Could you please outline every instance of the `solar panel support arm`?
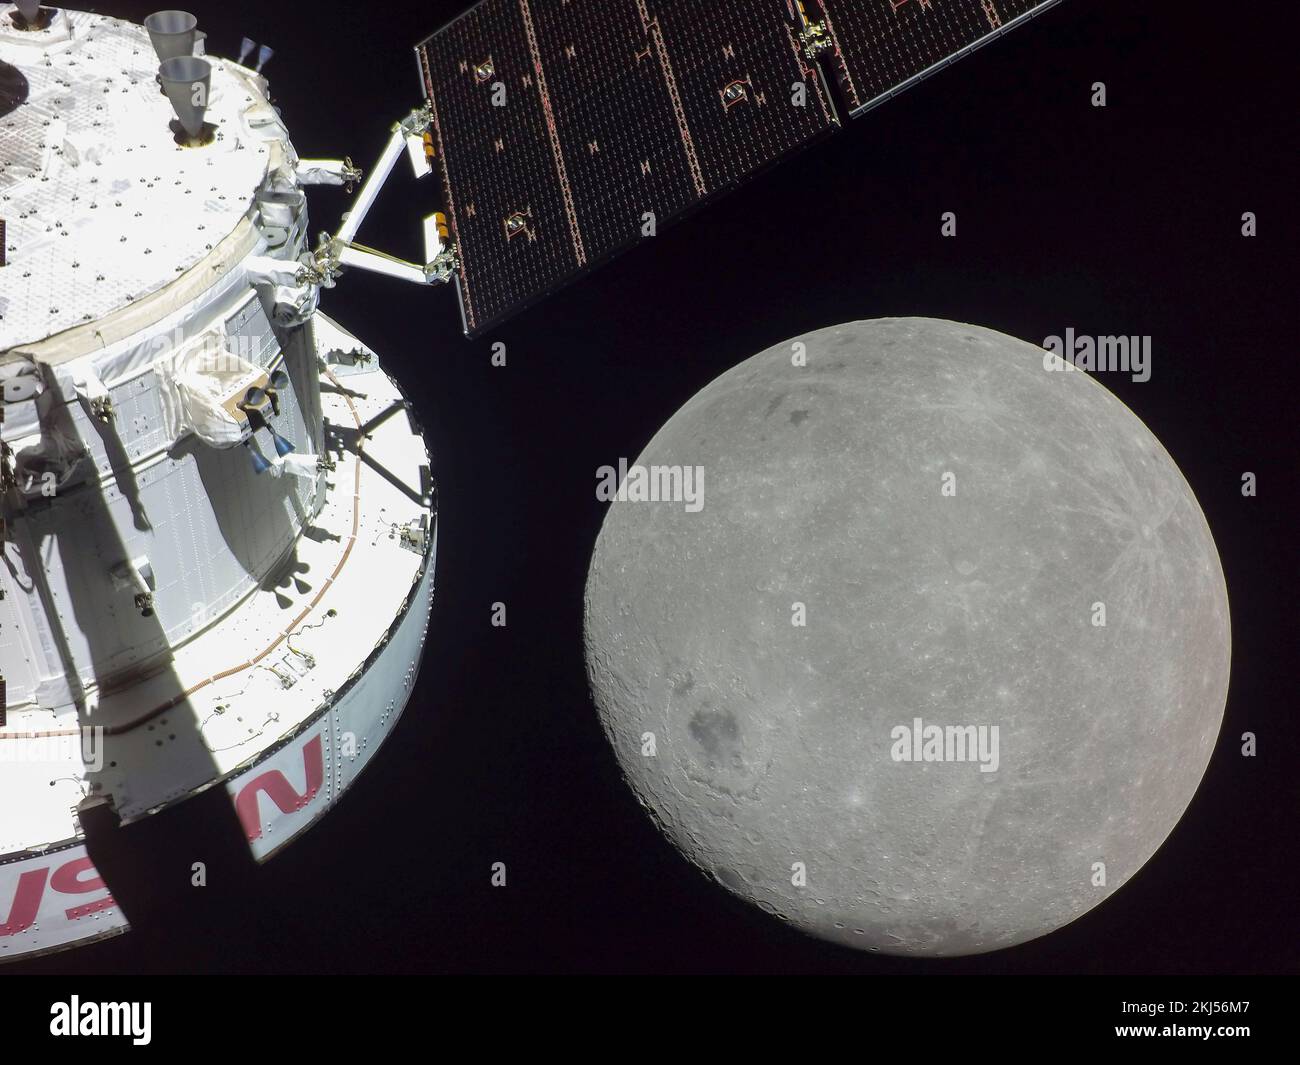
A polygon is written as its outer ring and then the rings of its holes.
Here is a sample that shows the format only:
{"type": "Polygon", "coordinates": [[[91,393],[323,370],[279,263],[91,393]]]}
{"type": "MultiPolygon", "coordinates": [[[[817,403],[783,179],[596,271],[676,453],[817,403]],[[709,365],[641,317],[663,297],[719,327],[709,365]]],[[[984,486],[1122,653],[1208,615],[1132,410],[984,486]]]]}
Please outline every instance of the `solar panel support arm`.
{"type": "Polygon", "coordinates": [[[422,266],[361,245],[339,243],[336,238],[333,253],[339,266],[359,268],[399,279],[427,285],[443,283],[449,280],[454,266],[454,256],[450,253],[445,253],[433,262],[422,266]]]}
{"type": "Polygon", "coordinates": [[[391,136],[376,165],[365,180],[354,205],[344,218],[337,239],[346,244],[351,244],[404,150],[408,152],[418,178],[432,169],[427,157],[425,135],[431,125],[431,112],[426,106],[411,112],[405,119],[393,125],[391,136]]]}
{"type": "Polygon", "coordinates": [[[354,267],[424,285],[447,283],[459,265],[456,245],[447,239],[449,235],[444,215],[439,212],[428,217],[424,222],[427,262],[422,265],[407,261],[369,247],[326,234],[321,235],[318,246],[306,265],[299,267],[297,277],[299,281],[331,287],[344,267],[354,267]]]}

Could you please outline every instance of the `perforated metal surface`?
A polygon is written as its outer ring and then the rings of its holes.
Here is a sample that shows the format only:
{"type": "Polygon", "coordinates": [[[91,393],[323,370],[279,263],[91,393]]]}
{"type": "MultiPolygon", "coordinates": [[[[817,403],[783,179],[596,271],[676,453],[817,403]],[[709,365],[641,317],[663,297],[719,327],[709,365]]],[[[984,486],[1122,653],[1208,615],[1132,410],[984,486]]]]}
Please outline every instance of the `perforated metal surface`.
{"type": "Polygon", "coordinates": [[[239,69],[214,58],[208,121],[216,127],[218,140],[202,148],[180,148],[168,126],[175,114],[154,80],[158,61],[142,27],[82,12],[59,11],[64,39],[50,29],[51,42],[37,47],[12,30],[3,33],[9,15],[0,16],[0,61],[21,75],[26,98],[0,119],[0,214],[5,218],[8,265],[0,269],[0,352],[100,318],[166,285],[208,253],[248,213],[255,191],[266,174],[271,149],[252,129],[250,111],[258,105],[239,69]]]}
{"type": "Polygon", "coordinates": [[[678,0],[487,0],[417,47],[427,95],[432,103],[447,204],[462,262],[458,281],[467,332],[472,336],[641,239],[668,221],[835,128],[833,113],[815,72],[801,56],[793,10],[783,2],[739,0],[702,4],[678,0]],[[796,102],[795,83],[805,86],[796,102]]]}

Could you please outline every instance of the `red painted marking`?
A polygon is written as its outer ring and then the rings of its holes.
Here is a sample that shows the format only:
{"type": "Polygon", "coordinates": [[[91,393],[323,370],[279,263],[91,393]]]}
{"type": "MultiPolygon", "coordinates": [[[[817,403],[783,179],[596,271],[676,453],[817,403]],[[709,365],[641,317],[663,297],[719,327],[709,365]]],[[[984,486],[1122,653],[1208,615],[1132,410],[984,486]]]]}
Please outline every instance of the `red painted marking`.
{"type": "Polygon", "coordinates": [[[23,932],[36,921],[49,872],[48,867],[37,870],[31,870],[21,875],[7,921],[0,928],[0,936],[11,936],[23,932]]]}
{"type": "Polygon", "coordinates": [[[262,828],[258,804],[259,795],[264,792],[285,815],[303,809],[313,800],[323,783],[324,775],[321,736],[318,734],[305,744],[302,751],[306,778],[306,792],[300,795],[280,770],[271,770],[255,777],[241,789],[235,801],[237,813],[249,843],[262,837],[262,828]]]}
{"type": "MultiPolygon", "coordinates": [[[[66,895],[79,895],[105,890],[106,885],[95,870],[92,859],[84,855],[55,868],[52,875],[49,866],[21,873],[7,921],[0,928],[0,937],[15,935],[25,931],[34,924],[39,914],[47,883],[54,892],[66,895]]],[[[65,910],[66,917],[73,920],[86,915],[111,909],[117,904],[110,894],[100,899],[65,910]]]]}

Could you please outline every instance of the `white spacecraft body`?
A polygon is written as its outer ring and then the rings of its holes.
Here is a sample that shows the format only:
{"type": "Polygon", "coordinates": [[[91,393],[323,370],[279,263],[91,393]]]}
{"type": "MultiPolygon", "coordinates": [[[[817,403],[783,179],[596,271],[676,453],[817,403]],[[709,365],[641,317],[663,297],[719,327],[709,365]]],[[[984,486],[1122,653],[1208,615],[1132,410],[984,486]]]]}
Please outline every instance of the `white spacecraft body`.
{"type": "Polygon", "coordinates": [[[212,56],[205,144],[182,144],[169,124],[175,112],[156,81],[159,61],[142,27],[99,15],[47,8],[42,28],[18,29],[10,5],[0,5],[0,199],[5,265],[0,266],[0,374],[4,403],[4,566],[0,570],[0,669],[4,683],[0,736],[0,961],[122,932],[127,920],[88,856],[78,814],[87,804],[110,803],[124,822],[144,817],[214,785],[225,788],[254,855],[262,860],[315,822],[351,783],[392,729],[413,688],[432,598],[437,514],[429,454],[400,391],[369,348],[316,309],[321,278],[308,247],[304,185],[354,176],[340,164],[299,160],[259,73],[212,56]]]}

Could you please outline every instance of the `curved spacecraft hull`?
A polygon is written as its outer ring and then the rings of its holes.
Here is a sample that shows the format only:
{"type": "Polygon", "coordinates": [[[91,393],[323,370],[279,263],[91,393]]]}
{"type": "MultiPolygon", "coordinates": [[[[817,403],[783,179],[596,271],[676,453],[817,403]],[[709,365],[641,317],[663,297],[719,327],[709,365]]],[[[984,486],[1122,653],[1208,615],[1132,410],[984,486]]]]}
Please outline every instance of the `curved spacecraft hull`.
{"type": "MultiPolygon", "coordinates": [[[[406,602],[386,634],[343,691],[282,738],[254,757],[251,763],[219,783],[226,789],[254,857],[263,862],[320,820],[370,762],[395,725],[410,696],[425,639],[434,590],[435,533],[406,602]]],[[[26,850],[0,856],[0,962],[87,944],[128,930],[128,921],[96,869],[83,840],[73,837],[34,852],[26,850]]]]}
{"type": "Polygon", "coordinates": [[[210,95],[200,134],[180,130],[154,77],[156,59],[140,26],[61,9],[39,33],[25,38],[0,15],[0,59],[23,85],[0,133],[7,255],[0,269],[0,382],[3,386],[3,566],[0,587],[0,961],[60,949],[123,931],[128,921],[87,852],[79,814],[105,804],[126,824],[221,785],[254,856],[262,861],[318,820],[374,757],[410,697],[428,623],[436,552],[436,514],[430,457],[402,392],[364,344],[317,310],[321,278],[310,269],[304,187],[313,168],[299,159],[257,73],[210,57],[210,95]]]}

